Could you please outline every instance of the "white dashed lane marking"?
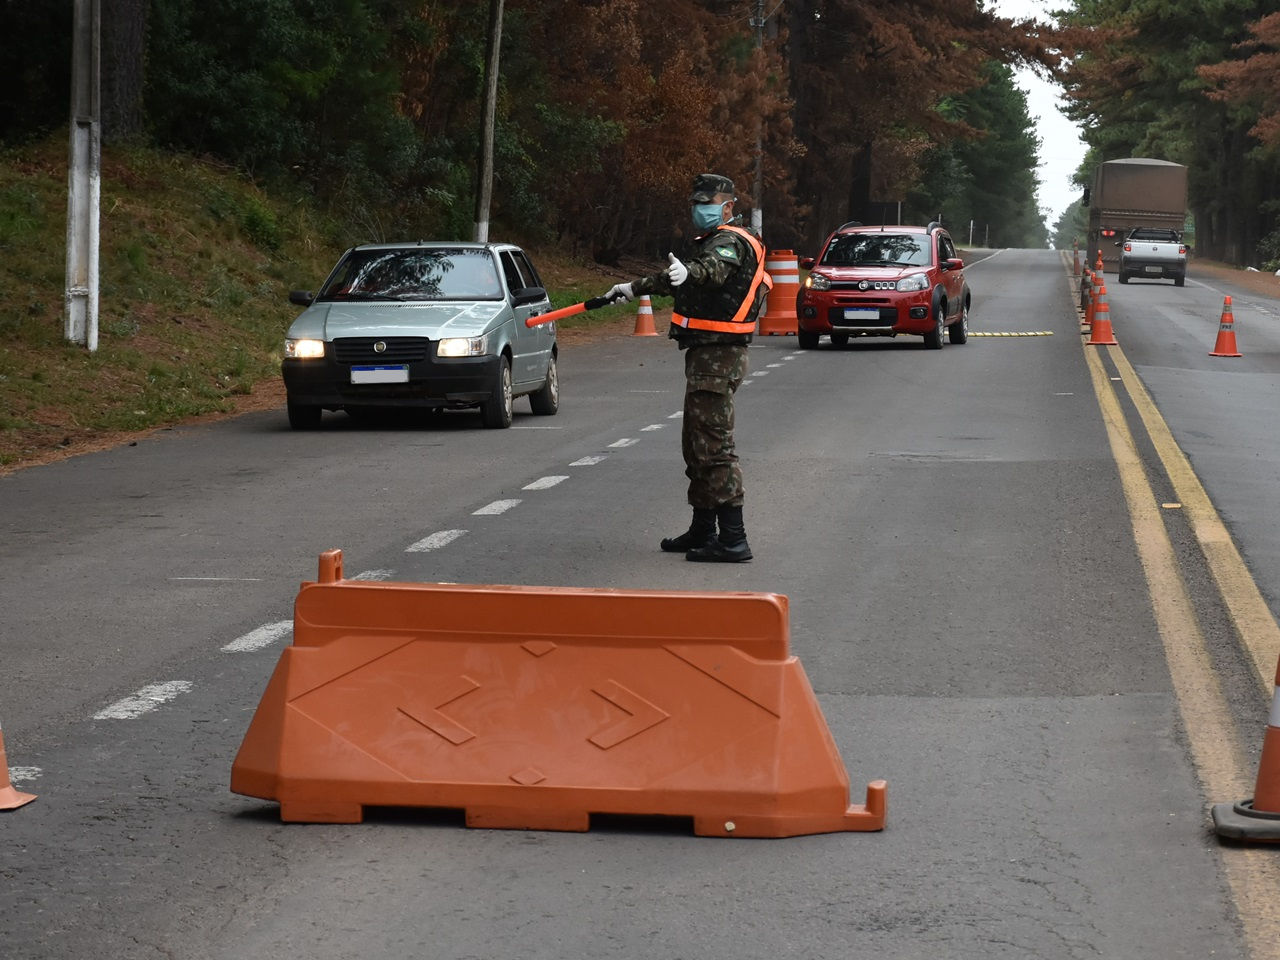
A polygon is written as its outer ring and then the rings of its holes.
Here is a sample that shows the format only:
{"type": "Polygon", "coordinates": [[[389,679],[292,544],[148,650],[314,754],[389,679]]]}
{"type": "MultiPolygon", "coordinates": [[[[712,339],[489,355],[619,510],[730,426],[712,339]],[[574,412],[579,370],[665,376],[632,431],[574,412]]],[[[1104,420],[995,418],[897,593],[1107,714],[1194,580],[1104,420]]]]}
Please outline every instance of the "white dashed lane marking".
{"type": "Polygon", "coordinates": [[[499,515],[506,512],[522,502],[518,499],[506,499],[495,501],[473,512],[473,516],[488,516],[499,515]]]}
{"type": "Polygon", "coordinates": [[[222,647],[222,651],[230,653],[253,652],[276,642],[292,632],[292,621],[281,621],[263,625],[245,634],[222,647]]]}
{"type": "Polygon", "coordinates": [[[360,581],[383,581],[391,579],[395,571],[388,569],[374,569],[364,571],[349,579],[360,581]]]}
{"type": "Polygon", "coordinates": [[[665,424],[652,424],[642,428],[642,432],[650,432],[660,430],[664,428],[665,424]]]}
{"type": "Polygon", "coordinates": [[[593,466],[607,459],[607,455],[599,455],[595,456],[589,456],[583,457],[571,463],[570,466],[593,466]]]}
{"type": "Polygon", "coordinates": [[[29,782],[39,778],[42,773],[42,769],[38,767],[28,766],[12,766],[7,768],[11,783],[29,782]]]}
{"type": "Polygon", "coordinates": [[[547,476],[541,478],[526,485],[521,489],[528,490],[542,490],[551,488],[568,479],[568,476],[547,476]]]}
{"type": "Polygon", "coordinates": [[[425,552],[442,548],[467,533],[467,530],[442,530],[434,533],[418,541],[406,548],[406,552],[425,552]]]}
{"type": "Polygon", "coordinates": [[[682,419],[683,415],[683,411],[679,411],[669,415],[667,419],[682,419]]]}
{"type": "Polygon", "coordinates": [[[623,438],[609,445],[610,448],[625,448],[634,445],[639,442],[637,438],[623,438]]]}
{"type": "Polygon", "coordinates": [[[132,695],[122,699],[108,706],[94,715],[93,719],[98,720],[121,719],[134,719],[152,711],[193,688],[192,682],[179,680],[152,684],[145,686],[132,695]]]}

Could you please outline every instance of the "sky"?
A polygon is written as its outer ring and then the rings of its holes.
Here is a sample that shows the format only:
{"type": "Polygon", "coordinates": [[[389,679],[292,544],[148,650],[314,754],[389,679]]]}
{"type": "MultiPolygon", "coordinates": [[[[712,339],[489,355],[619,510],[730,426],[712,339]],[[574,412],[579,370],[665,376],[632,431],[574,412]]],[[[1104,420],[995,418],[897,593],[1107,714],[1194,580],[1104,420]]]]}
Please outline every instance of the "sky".
{"type": "MultiPolygon", "coordinates": [[[[1023,69],[1015,73],[1015,82],[1027,95],[1028,110],[1036,124],[1036,131],[1040,141],[1038,170],[1040,207],[1045,213],[1046,224],[1050,229],[1067,206],[1080,197],[1080,189],[1071,183],[1070,179],[1084,157],[1086,148],[1079,136],[1079,128],[1057,109],[1062,97],[1061,87],[1038,78],[1031,70],[1023,69]]],[[[1048,10],[1061,4],[1060,0],[995,0],[993,7],[1000,16],[1017,19],[1032,17],[1042,20],[1051,20],[1048,10]]]]}

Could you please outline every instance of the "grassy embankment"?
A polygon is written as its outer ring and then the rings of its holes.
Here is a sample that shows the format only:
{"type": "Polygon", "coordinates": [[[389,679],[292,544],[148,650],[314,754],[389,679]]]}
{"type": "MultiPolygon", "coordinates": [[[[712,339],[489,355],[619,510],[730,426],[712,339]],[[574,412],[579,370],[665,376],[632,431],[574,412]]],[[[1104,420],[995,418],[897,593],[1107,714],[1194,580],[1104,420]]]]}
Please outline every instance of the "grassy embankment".
{"type": "MultiPolygon", "coordinates": [[[[68,146],[65,134],[0,153],[0,473],[90,448],[125,435],[209,415],[232,413],[277,387],[284,331],[298,310],[287,302],[289,289],[317,286],[346,246],[369,238],[352,236],[306,201],[270,196],[245,177],[219,165],[167,153],[139,149],[103,151],[101,184],[99,346],[95,353],[63,340],[68,146]]],[[[550,288],[555,307],[597,295],[622,276],[535,248],[531,251],[550,288]]],[[[572,318],[561,329],[616,323],[624,308],[611,308],[572,318]]]]}

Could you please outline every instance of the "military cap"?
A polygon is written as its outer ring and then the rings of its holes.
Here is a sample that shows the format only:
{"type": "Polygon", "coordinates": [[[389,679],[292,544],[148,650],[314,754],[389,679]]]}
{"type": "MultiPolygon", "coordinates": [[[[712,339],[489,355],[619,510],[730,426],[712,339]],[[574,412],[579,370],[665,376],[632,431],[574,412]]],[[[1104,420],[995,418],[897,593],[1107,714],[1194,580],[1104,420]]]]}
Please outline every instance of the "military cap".
{"type": "Polygon", "coordinates": [[[714,174],[704,173],[696,176],[693,181],[690,203],[706,203],[713,202],[717,194],[724,194],[733,195],[735,191],[733,181],[727,177],[714,174]]]}

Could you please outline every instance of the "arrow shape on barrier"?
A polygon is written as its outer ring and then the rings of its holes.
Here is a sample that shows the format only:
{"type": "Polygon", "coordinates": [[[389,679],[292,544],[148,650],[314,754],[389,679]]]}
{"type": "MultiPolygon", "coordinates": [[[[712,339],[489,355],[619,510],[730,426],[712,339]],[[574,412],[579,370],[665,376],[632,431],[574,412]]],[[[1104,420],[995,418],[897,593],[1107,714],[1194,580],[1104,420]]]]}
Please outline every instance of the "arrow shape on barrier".
{"type": "Polygon", "coordinates": [[[668,713],[614,681],[608,681],[600,687],[592,689],[595,693],[627,713],[627,717],[609,725],[588,738],[590,742],[603,749],[608,749],[651,728],[669,717],[668,713]]]}
{"type": "Polygon", "coordinates": [[[475,733],[440,712],[440,708],[478,689],[481,685],[466,675],[459,675],[452,684],[430,698],[433,705],[419,710],[410,710],[399,706],[399,711],[411,719],[426,727],[455,745],[459,745],[475,737],[475,733]]]}

